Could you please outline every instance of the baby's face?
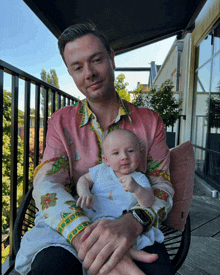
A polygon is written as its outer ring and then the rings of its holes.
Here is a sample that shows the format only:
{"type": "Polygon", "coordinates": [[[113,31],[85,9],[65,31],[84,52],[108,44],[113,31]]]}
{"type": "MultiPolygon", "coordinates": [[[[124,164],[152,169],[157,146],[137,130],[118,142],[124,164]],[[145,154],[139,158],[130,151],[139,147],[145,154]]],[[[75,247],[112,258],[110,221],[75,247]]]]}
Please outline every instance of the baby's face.
{"type": "Polygon", "coordinates": [[[138,143],[138,140],[133,137],[127,133],[122,133],[118,134],[115,134],[107,139],[105,143],[104,144],[104,153],[103,158],[105,161],[106,165],[110,166],[112,168],[118,178],[119,177],[129,174],[135,171],[139,165],[140,161],[140,147],[138,143]]]}

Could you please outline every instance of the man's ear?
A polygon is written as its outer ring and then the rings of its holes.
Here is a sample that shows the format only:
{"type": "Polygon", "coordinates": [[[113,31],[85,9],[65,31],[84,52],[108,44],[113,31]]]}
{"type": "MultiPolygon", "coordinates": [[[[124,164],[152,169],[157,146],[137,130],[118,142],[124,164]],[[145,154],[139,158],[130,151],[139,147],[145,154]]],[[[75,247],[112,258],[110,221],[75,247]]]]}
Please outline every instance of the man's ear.
{"type": "Polygon", "coordinates": [[[108,167],[108,161],[106,156],[104,154],[102,157],[108,167]]]}

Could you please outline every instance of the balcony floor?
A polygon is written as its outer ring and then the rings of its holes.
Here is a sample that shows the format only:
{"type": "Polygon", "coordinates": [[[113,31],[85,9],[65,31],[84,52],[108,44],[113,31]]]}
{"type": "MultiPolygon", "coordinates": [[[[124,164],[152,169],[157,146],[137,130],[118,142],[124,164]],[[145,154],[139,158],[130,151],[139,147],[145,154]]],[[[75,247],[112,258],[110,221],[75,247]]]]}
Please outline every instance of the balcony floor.
{"type": "Polygon", "coordinates": [[[220,258],[220,200],[207,195],[200,186],[194,185],[194,194],[190,210],[191,226],[191,243],[189,252],[186,259],[184,263],[177,273],[179,275],[214,275],[219,274],[220,258]]]}
{"type": "MultiPolygon", "coordinates": [[[[190,250],[186,259],[182,267],[178,270],[177,275],[214,275],[219,274],[220,258],[220,200],[216,198],[212,198],[205,193],[200,186],[194,185],[194,194],[190,210],[191,226],[192,233],[190,250]]],[[[20,274],[13,270],[9,275],[18,275],[20,274]]]]}

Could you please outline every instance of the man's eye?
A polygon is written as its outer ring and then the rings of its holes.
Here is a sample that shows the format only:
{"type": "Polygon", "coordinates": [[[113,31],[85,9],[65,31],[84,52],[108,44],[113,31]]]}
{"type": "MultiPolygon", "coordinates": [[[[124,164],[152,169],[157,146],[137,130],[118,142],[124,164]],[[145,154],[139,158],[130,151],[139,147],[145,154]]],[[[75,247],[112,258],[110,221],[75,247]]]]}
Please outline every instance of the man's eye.
{"type": "Polygon", "coordinates": [[[78,71],[83,67],[80,66],[78,68],[77,66],[74,70],[74,71],[78,71]]]}
{"type": "Polygon", "coordinates": [[[93,61],[95,63],[99,63],[101,60],[101,58],[98,58],[93,61]]]}
{"type": "Polygon", "coordinates": [[[128,150],[129,153],[131,153],[135,150],[128,150]]]}

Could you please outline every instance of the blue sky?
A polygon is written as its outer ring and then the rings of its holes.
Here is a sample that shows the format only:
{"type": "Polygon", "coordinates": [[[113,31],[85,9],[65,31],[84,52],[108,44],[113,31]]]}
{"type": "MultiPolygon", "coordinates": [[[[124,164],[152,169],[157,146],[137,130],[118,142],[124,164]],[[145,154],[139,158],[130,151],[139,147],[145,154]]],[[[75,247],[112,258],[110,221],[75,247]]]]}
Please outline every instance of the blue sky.
{"type": "MultiPolygon", "coordinates": [[[[42,67],[48,72],[51,68],[56,69],[59,80],[60,88],[66,92],[80,98],[84,98],[77,89],[71,78],[68,74],[65,66],[59,54],[57,46],[57,40],[53,35],[22,0],[1,0],[0,19],[0,58],[6,62],[28,73],[40,79],[40,74],[42,67]]],[[[158,66],[162,64],[170,49],[176,37],[172,37],[170,38],[136,50],[117,56],[115,61],[117,67],[148,67],[151,61],[155,61],[158,66]]],[[[146,83],[148,82],[148,73],[146,72],[137,73],[131,72],[125,73],[126,80],[129,84],[128,89],[131,90],[137,86],[137,82],[146,83]]],[[[7,82],[7,75],[5,78],[5,82],[7,82]]],[[[116,76],[121,72],[116,72],[116,76]]]]}

